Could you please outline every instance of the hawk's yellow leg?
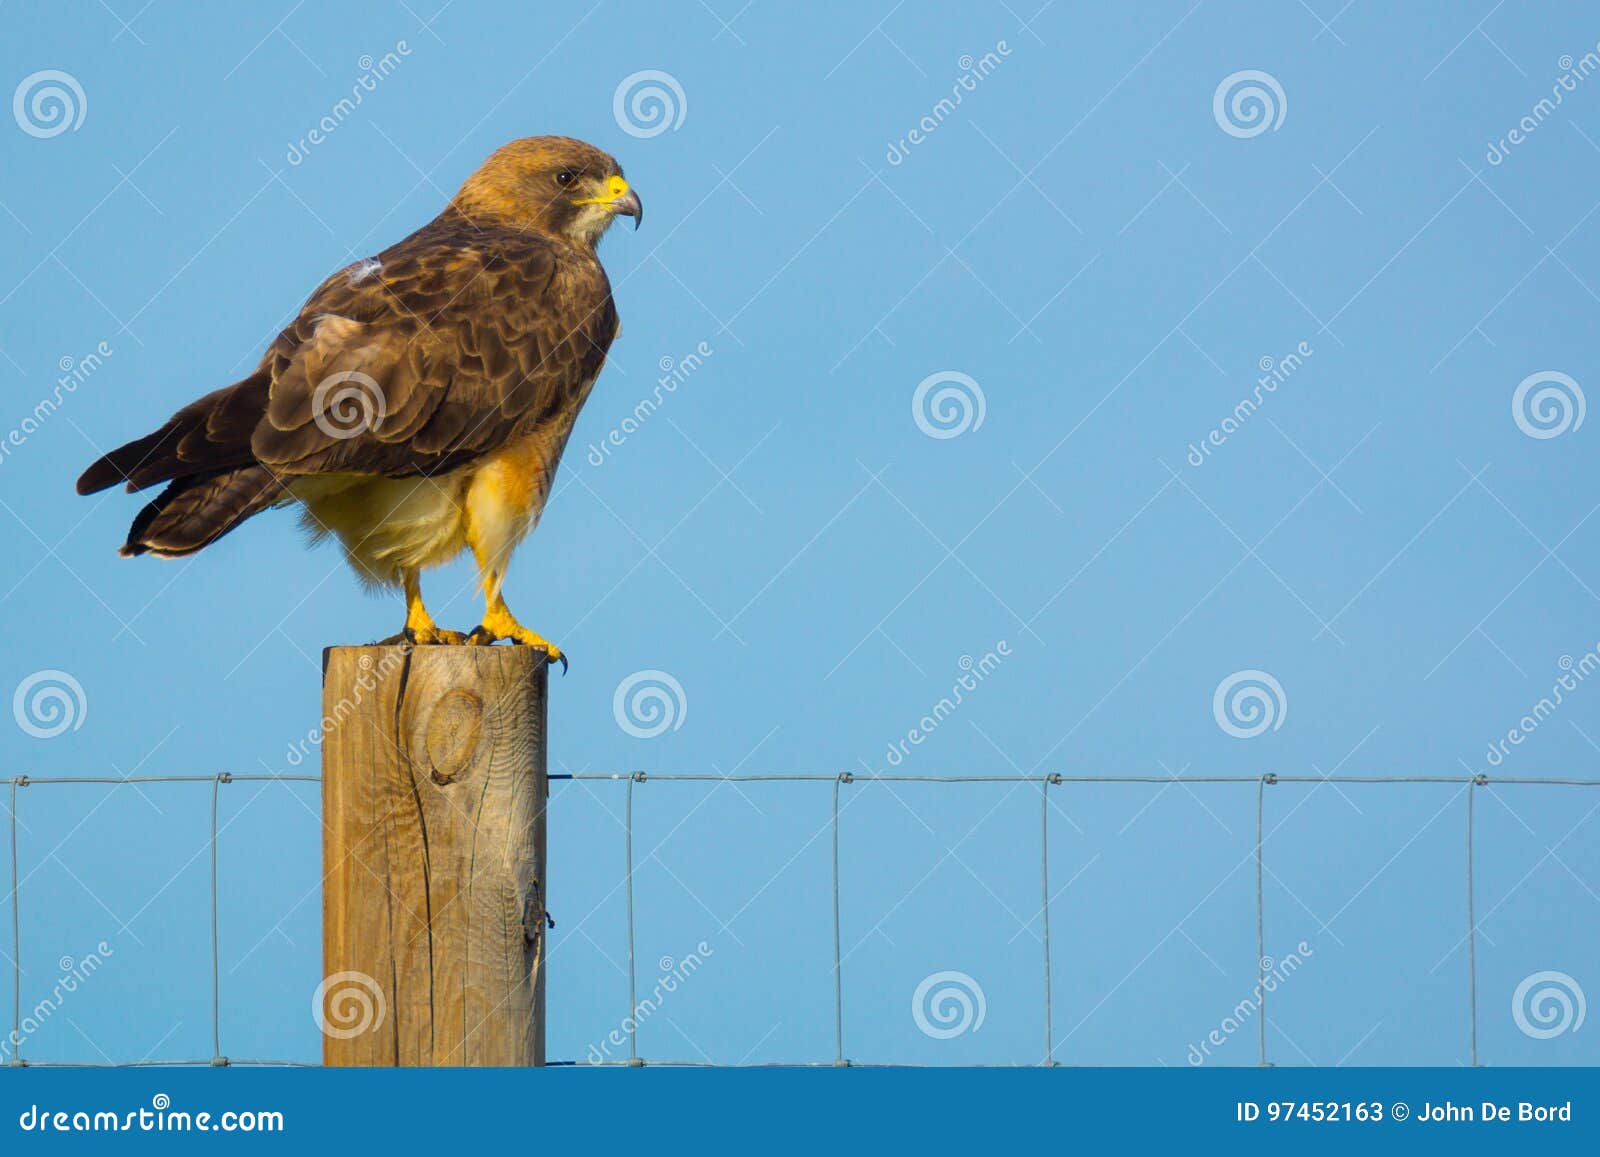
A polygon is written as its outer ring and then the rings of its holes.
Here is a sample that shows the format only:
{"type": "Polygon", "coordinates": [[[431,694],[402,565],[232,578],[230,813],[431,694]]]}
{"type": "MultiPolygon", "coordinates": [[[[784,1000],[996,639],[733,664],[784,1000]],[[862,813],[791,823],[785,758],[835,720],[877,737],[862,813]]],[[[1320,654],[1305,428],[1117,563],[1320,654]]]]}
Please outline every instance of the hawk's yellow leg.
{"type": "Polygon", "coordinates": [[[489,645],[501,640],[525,645],[546,648],[550,662],[560,662],[565,673],[569,662],[559,647],[535,632],[520,624],[505,603],[501,594],[501,575],[495,568],[484,564],[488,561],[483,554],[475,550],[479,560],[486,602],[486,608],[482,623],[466,638],[470,644],[489,645]]]}
{"type": "Polygon", "coordinates": [[[423,604],[420,588],[419,571],[409,570],[402,575],[407,611],[405,627],[401,633],[382,641],[382,645],[392,645],[406,642],[421,645],[446,644],[457,645],[467,643],[468,636],[460,632],[438,628],[423,604]]]}

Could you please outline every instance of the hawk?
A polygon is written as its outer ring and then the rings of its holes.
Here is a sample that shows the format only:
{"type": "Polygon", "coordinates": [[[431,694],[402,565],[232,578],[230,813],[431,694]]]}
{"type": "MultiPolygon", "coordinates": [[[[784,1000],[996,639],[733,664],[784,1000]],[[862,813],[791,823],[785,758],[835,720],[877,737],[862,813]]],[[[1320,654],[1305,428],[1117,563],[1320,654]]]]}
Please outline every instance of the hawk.
{"type": "Polygon", "coordinates": [[[77,481],[78,493],[94,493],[121,482],[131,492],[164,483],[166,487],[136,515],[121,555],[191,556],[267,508],[297,503],[314,538],[337,535],[352,566],[367,583],[404,590],[406,627],[390,641],[436,644],[511,642],[542,647],[567,666],[561,650],[518,622],[501,597],[508,558],[541,517],[567,439],[620,327],[608,280],[595,249],[618,215],[642,220],[642,204],[613,158],[587,143],[560,136],[514,140],[488,157],[437,218],[397,244],[330,277],[319,286],[248,377],[185,406],[158,429],[101,457],[77,481]],[[439,629],[422,603],[419,572],[453,558],[470,548],[479,567],[487,609],[471,634],[439,629]]]}

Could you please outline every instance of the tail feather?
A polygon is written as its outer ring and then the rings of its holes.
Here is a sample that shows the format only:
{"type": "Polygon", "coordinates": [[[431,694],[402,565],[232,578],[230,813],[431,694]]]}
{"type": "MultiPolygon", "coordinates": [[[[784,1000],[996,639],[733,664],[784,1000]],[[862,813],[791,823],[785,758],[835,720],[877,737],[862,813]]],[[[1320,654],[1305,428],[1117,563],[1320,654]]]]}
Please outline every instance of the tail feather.
{"type": "Polygon", "coordinates": [[[125,481],[130,491],[140,488],[132,481],[134,474],[151,461],[165,461],[170,458],[179,436],[180,431],[174,419],[153,433],[129,443],[105,455],[92,464],[78,479],[76,489],[80,495],[92,494],[125,481]]]}
{"type": "Polygon", "coordinates": [[[77,492],[88,495],[124,482],[130,492],[187,477],[204,476],[251,465],[255,460],[250,447],[252,432],[264,413],[271,382],[265,373],[258,373],[233,385],[216,390],[179,411],[160,428],[105,455],[90,466],[77,481],[77,492]]]}
{"type": "Polygon", "coordinates": [[[257,465],[220,473],[186,477],[175,480],[135,518],[126,541],[119,553],[126,558],[149,552],[161,557],[182,557],[194,553],[216,541],[250,517],[286,498],[283,482],[266,467],[257,465]]]}

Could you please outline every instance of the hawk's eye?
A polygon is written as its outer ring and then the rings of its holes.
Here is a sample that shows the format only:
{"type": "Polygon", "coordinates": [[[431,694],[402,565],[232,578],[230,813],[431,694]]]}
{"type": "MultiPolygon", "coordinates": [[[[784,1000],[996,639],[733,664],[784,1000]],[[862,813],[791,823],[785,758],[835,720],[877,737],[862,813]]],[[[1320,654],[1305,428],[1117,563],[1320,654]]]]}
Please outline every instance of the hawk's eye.
{"type": "Polygon", "coordinates": [[[559,185],[565,187],[571,185],[575,178],[575,174],[570,170],[562,170],[557,174],[556,179],[559,185]]]}

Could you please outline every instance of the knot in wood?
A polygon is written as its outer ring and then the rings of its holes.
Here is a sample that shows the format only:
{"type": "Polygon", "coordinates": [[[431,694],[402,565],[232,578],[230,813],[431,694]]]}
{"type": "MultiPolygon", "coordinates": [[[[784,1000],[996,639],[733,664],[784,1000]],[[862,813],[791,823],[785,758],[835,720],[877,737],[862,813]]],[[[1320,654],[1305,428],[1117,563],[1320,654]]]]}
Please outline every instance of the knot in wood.
{"type": "Polygon", "coordinates": [[[429,712],[424,731],[424,739],[432,781],[442,785],[454,782],[473,767],[482,732],[484,708],[483,700],[474,692],[463,689],[454,689],[442,695],[429,712]]]}

